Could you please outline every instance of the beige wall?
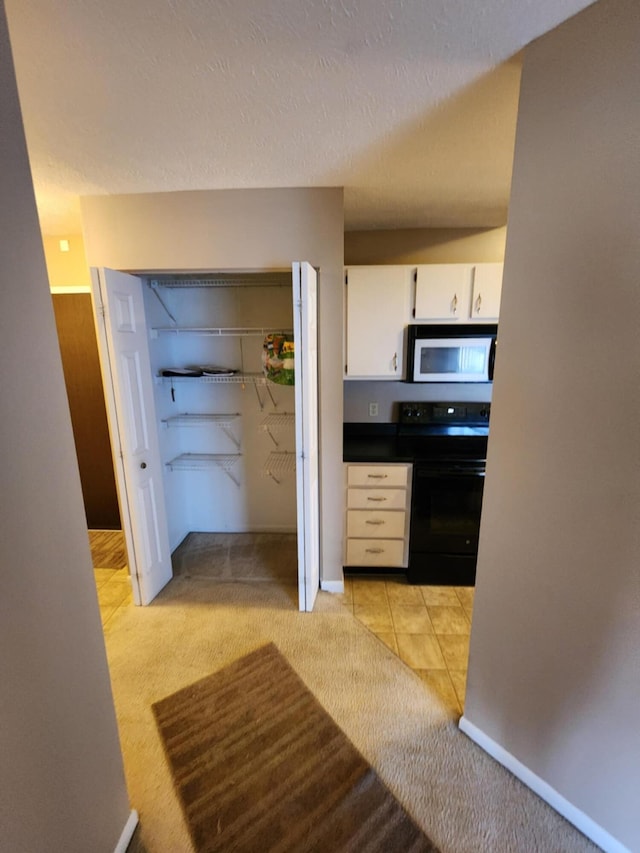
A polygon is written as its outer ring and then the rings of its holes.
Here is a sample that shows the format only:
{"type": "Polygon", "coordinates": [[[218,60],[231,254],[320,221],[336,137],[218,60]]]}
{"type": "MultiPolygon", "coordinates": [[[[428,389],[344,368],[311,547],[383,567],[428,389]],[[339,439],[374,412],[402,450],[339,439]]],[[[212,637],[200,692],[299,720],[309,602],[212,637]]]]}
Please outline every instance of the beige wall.
{"type": "Polygon", "coordinates": [[[68,241],[69,251],[63,252],[60,248],[60,237],[44,235],[42,239],[49,282],[51,288],[89,288],[91,284],[89,269],[86,262],[83,237],[80,233],[63,238],[68,241]]]}
{"type": "Polygon", "coordinates": [[[640,98],[640,17],[636,0],[602,0],[527,48],[523,71],[510,210],[497,363],[465,711],[465,718],[479,732],[578,810],[571,819],[586,817],[588,830],[604,831],[603,847],[619,850],[612,837],[631,850],[640,850],[640,823],[637,810],[640,785],[640,458],[638,430],[640,419],[640,238],[640,98]]]}
{"type": "Polygon", "coordinates": [[[0,279],[0,349],[2,356],[2,442],[0,538],[2,545],[2,594],[0,598],[0,661],[2,701],[0,732],[0,849],[8,851],[53,851],[111,853],[130,815],[88,542],[79,479],[53,313],[11,61],[3,7],[0,2],[0,279]]]}
{"type": "Polygon", "coordinates": [[[344,238],[345,265],[371,264],[458,263],[500,262],[504,259],[506,227],[481,229],[452,229],[436,228],[346,232],[344,238]]]}
{"type": "Polygon", "coordinates": [[[319,362],[321,489],[321,569],[323,582],[342,580],[342,478],[342,325],[343,297],[343,194],[341,189],[319,189],[229,190],[82,198],[82,211],[88,264],[130,271],[246,270],[289,269],[293,260],[306,260],[320,269],[319,290],[319,362]]]}

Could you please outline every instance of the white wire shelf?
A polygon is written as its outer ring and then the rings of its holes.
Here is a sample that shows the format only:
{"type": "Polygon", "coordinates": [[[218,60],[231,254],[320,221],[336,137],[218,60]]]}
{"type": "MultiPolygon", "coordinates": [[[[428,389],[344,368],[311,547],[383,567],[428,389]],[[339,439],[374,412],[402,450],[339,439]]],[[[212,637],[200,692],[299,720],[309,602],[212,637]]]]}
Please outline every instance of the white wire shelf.
{"type": "Polygon", "coordinates": [[[294,424],[295,418],[294,413],[283,412],[279,413],[271,413],[264,418],[260,425],[260,429],[268,434],[275,447],[279,447],[279,443],[274,434],[289,427],[294,424]]]}
{"type": "Polygon", "coordinates": [[[150,328],[152,335],[167,334],[173,334],[178,335],[183,334],[218,337],[248,337],[253,336],[264,337],[270,334],[276,334],[289,335],[293,333],[291,329],[279,329],[275,332],[273,327],[213,327],[159,326],[150,328]]]}
{"type": "Polygon", "coordinates": [[[294,413],[282,412],[280,413],[271,413],[264,418],[260,425],[263,430],[276,430],[288,427],[294,423],[294,413]]]}
{"type": "Polygon", "coordinates": [[[293,452],[284,452],[274,451],[269,454],[263,468],[263,475],[269,477],[279,484],[284,477],[295,474],[296,468],[296,454],[293,452]]]}
{"type": "Polygon", "coordinates": [[[272,388],[286,387],[272,382],[262,373],[249,374],[245,373],[226,374],[195,376],[165,376],[161,374],[156,377],[156,383],[168,384],[171,388],[172,398],[174,394],[173,383],[203,383],[226,384],[239,384],[243,387],[249,385],[254,387],[260,409],[264,410],[265,400],[260,395],[257,387],[262,387],[270,399],[273,406],[277,407],[278,403],[272,392],[272,388]]]}
{"type": "Polygon", "coordinates": [[[159,277],[149,280],[149,285],[153,288],[157,287],[174,289],[181,288],[250,287],[284,287],[291,288],[292,284],[291,271],[279,273],[253,273],[249,274],[235,273],[177,277],[159,277]]]}
{"type": "Polygon", "coordinates": [[[251,374],[237,373],[195,376],[166,376],[160,375],[160,379],[165,383],[169,384],[186,382],[189,383],[204,383],[234,383],[247,384],[251,383],[264,385],[269,380],[261,373],[251,374]]]}
{"type": "Polygon", "coordinates": [[[203,426],[213,424],[221,428],[229,427],[233,421],[240,417],[240,413],[224,414],[202,413],[195,414],[193,413],[183,413],[161,420],[168,427],[186,427],[203,426]]]}
{"type": "Polygon", "coordinates": [[[216,468],[223,470],[236,485],[239,485],[239,481],[231,474],[231,470],[240,458],[242,454],[236,453],[232,454],[210,453],[183,453],[166,464],[171,471],[186,470],[192,471],[216,468]]]}
{"type": "Polygon", "coordinates": [[[161,420],[166,428],[183,427],[201,427],[213,425],[222,431],[229,438],[236,448],[240,449],[240,442],[232,432],[231,427],[232,423],[240,417],[239,413],[224,414],[204,413],[184,413],[161,420]]]}

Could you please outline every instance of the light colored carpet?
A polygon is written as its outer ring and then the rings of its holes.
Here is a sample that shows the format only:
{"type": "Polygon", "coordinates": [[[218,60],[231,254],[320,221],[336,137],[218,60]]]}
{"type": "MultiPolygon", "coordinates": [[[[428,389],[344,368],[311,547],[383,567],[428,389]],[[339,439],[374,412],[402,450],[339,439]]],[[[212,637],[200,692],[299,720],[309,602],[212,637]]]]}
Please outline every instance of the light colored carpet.
{"type": "Polygon", "coordinates": [[[287,584],[297,583],[297,534],[269,533],[212,533],[190,532],[172,555],[172,565],[175,576],[231,581],[243,580],[252,581],[269,581],[287,584]]]}
{"type": "Polygon", "coordinates": [[[221,583],[208,580],[175,578],[150,607],[119,610],[104,630],[131,804],[140,814],[143,841],[149,853],[182,853],[192,849],[150,705],[270,641],[275,643],[314,694],[428,836],[445,853],[584,853],[598,849],[461,733],[430,689],[331,595],[320,592],[315,613],[298,613],[296,588],[267,583],[221,583]]]}

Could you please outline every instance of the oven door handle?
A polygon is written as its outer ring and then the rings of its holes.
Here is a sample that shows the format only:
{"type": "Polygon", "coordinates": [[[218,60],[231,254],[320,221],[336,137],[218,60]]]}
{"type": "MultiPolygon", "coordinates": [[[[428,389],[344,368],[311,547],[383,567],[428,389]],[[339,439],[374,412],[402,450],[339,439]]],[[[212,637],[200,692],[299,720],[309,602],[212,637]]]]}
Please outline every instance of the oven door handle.
{"type": "Polygon", "coordinates": [[[485,478],[485,468],[455,467],[456,468],[447,467],[434,467],[429,469],[419,468],[415,468],[415,475],[416,479],[430,479],[448,477],[454,478],[463,477],[474,477],[485,478]]]}

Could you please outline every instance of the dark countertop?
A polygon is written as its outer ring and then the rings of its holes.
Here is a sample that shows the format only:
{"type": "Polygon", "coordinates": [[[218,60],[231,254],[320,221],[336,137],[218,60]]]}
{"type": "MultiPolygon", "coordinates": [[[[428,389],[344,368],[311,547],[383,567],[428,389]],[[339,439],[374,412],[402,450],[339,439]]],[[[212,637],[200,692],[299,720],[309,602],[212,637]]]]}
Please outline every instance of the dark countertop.
{"type": "Polygon", "coordinates": [[[343,461],[348,462],[412,462],[412,456],[401,455],[398,445],[397,424],[379,424],[345,423],[343,430],[343,461]]]}
{"type": "Polygon", "coordinates": [[[343,461],[348,462],[372,463],[383,462],[415,462],[423,459],[462,458],[476,457],[480,459],[486,458],[488,427],[435,426],[403,435],[403,428],[395,423],[374,424],[368,423],[343,423],[343,461]]]}

